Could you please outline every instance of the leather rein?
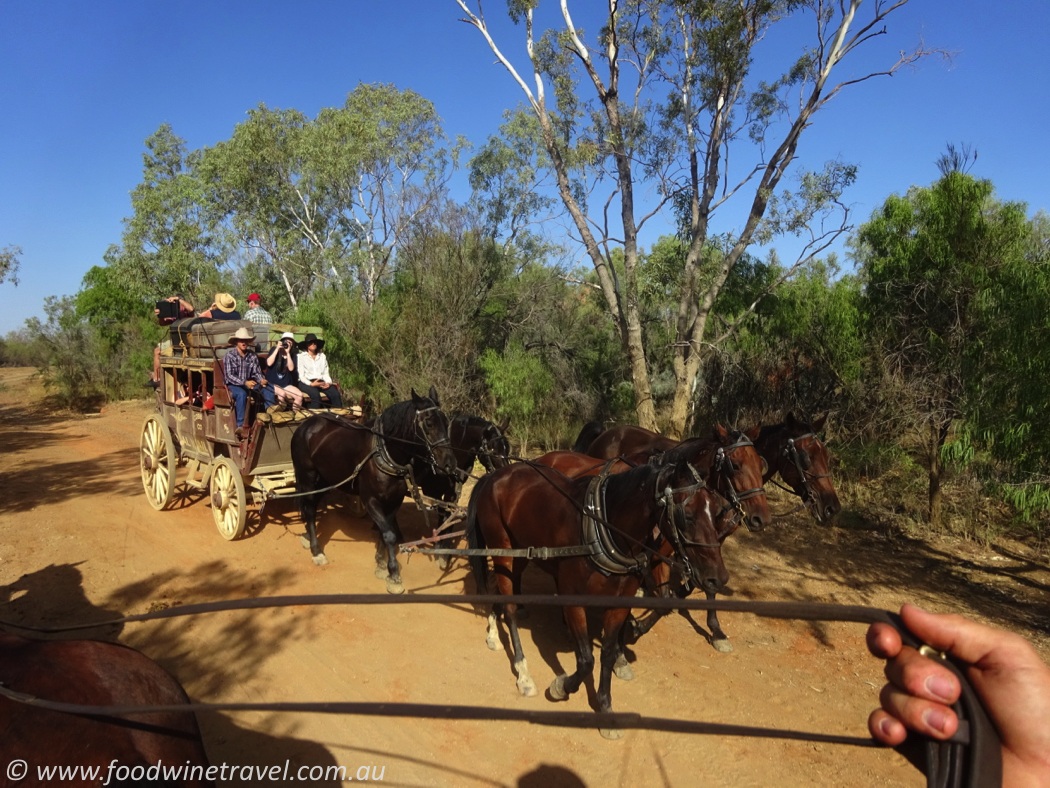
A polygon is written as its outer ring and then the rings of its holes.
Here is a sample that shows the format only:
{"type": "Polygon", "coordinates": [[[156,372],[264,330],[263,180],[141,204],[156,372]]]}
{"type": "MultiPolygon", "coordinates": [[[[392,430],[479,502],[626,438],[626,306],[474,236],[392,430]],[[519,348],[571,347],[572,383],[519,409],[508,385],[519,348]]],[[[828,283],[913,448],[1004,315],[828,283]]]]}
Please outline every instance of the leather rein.
{"type": "MultiPolygon", "coordinates": [[[[799,602],[773,602],[645,597],[629,599],[632,608],[667,610],[712,610],[747,613],[773,619],[889,624],[899,632],[904,643],[942,664],[958,676],[963,691],[960,700],[952,706],[960,721],[956,734],[946,742],[911,736],[904,744],[894,748],[926,774],[928,788],[1000,788],[1002,781],[1001,740],[966,675],[966,664],[922,644],[895,613],[871,607],[799,602]]],[[[329,713],[450,719],[513,720],[572,727],[613,727],[831,742],[861,746],[882,746],[867,739],[656,718],[621,712],[543,712],[448,705],[377,703],[197,703],[169,706],[93,706],[54,702],[20,693],[0,684],[0,694],[15,702],[65,713],[107,718],[118,724],[134,727],[140,723],[122,717],[147,713],[234,710],[329,713]]],[[[404,604],[484,605],[509,603],[537,606],[577,606],[604,609],[623,608],[623,597],[542,595],[339,594],[253,598],[180,606],[103,622],[52,627],[36,627],[0,620],[1,626],[37,633],[55,633],[216,612],[302,606],[362,604],[377,605],[404,604]]]]}

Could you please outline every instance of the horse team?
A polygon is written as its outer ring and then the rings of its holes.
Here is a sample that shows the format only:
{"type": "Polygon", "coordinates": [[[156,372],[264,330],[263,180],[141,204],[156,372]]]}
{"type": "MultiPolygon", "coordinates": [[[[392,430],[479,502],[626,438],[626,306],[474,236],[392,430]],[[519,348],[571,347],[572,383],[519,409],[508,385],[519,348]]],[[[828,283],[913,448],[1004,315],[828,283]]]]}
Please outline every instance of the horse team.
{"type": "MultiPolygon", "coordinates": [[[[721,556],[721,544],[741,524],[757,532],[772,522],[764,485],[777,474],[819,523],[829,523],[841,508],[828,472],[829,453],[818,437],[826,418],[807,424],[789,414],[782,423],[740,432],[716,426],[708,434],[680,442],[638,427],[622,426],[605,430],[595,422],[584,427],[572,452],[551,452],[531,461],[510,462],[506,428],[476,417],[459,417],[450,424],[443,412],[435,389],[392,406],[371,422],[360,424],[325,414],[312,417],[293,436],[292,457],[300,506],[314,563],[327,563],[316,536],[316,506],[327,491],[336,487],[357,496],[380,533],[375,570],[391,594],[405,591],[396,549],[403,540],[395,515],[413,483],[429,495],[453,503],[476,457],[487,469],[471,494],[466,516],[467,555],[479,594],[488,590],[490,559],[499,595],[520,594],[522,573],[531,561],[554,578],[559,594],[633,597],[643,588],[653,594],[683,596],[698,588],[710,599],[725,587],[729,576],[721,556]]],[[[661,617],[655,610],[644,621],[633,621],[627,601],[624,607],[603,611],[597,710],[611,711],[611,676],[634,677],[622,651],[628,634],[639,638],[661,617]]],[[[555,678],[548,691],[558,701],[577,691],[595,665],[584,607],[564,606],[564,617],[576,646],[576,671],[555,678]]],[[[491,650],[499,647],[498,616],[502,612],[512,650],[518,690],[527,697],[538,694],[523,652],[517,624],[517,606],[511,602],[491,609],[486,642],[491,650]]],[[[713,610],[706,617],[713,647],[721,651],[733,650],[713,610]]],[[[623,731],[602,729],[605,738],[619,738],[623,731]]]]}

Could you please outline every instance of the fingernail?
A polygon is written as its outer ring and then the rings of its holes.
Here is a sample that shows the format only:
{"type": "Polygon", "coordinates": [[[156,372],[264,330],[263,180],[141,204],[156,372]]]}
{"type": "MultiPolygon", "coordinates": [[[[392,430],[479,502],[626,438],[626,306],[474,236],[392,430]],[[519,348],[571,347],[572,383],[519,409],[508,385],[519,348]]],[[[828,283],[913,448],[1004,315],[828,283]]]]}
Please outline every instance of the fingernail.
{"type": "Polygon", "coordinates": [[[938,699],[948,702],[952,699],[953,687],[952,683],[946,678],[938,675],[934,675],[927,678],[925,682],[925,688],[931,695],[938,699]]]}
{"type": "Polygon", "coordinates": [[[886,717],[879,721],[878,726],[883,735],[889,738],[893,736],[895,724],[894,719],[886,717]]]}
{"type": "Polygon", "coordinates": [[[923,714],[923,720],[927,726],[935,730],[943,732],[945,728],[947,717],[945,713],[939,709],[927,709],[923,714]]]}

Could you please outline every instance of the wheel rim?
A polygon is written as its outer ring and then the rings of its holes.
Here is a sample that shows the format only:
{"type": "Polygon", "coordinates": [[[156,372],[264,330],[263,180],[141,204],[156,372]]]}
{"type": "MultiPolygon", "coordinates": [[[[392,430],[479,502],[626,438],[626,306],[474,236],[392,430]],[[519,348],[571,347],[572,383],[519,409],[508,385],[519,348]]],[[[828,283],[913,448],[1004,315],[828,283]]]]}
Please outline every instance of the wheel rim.
{"type": "Polygon", "coordinates": [[[163,509],[170,501],[172,495],[174,468],[174,452],[165,427],[158,419],[150,417],[145,424],[140,444],[140,465],[143,484],[146,495],[151,505],[156,509],[163,509]]]}
{"type": "Polygon", "coordinates": [[[212,510],[215,523],[222,536],[229,540],[236,538],[243,531],[245,518],[243,486],[239,476],[226,461],[218,463],[212,474],[211,489],[212,510]]]}

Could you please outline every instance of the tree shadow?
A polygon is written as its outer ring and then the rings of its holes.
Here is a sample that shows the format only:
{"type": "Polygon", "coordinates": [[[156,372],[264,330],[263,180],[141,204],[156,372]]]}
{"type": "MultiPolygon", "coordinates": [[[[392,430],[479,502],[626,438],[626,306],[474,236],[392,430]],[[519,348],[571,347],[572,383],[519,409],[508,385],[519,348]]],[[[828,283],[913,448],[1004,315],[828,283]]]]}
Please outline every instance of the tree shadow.
{"type": "Polygon", "coordinates": [[[5,486],[9,491],[18,490],[19,494],[0,497],[0,513],[13,513],[26,512],[45,503],[49,505],[97,493],[101,489],[114,496],[129,496],[142,494],[142,485],[133,455],[126,449],[111,452],[90,461],[79,460],[61,463],[47,463],[6,471],[5,486]]]}

